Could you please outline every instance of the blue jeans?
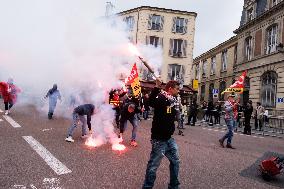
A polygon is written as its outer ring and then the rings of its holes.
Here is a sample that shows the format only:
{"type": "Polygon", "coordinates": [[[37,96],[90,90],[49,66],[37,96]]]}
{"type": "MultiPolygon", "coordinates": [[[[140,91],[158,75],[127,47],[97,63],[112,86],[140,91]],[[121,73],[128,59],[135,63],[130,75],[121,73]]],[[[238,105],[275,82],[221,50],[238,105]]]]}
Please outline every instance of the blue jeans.
{"type": "MultiPolygon", "coordinates": [[[[133,116],[134,117],[129,119],[129,120],[132,125],[133,127],[132,131],[132,135],[131,140],[136,140],[136,135],[138,127],[138,118],[137,120],[136,116],[137,115],[133,116]]],[[[127,122],[128,120],[121,120],[120,123],[120,133],[122,133],[126,130],[127,126],[127,122]]]]}
{"type": "Polygon", "coordinates": [[[223,140],[227,139],[227,144],[231,144],[232,142],[233,135],[234,129],[236,125],[236,121],[235,121],[232,119],[225,119],[226,124],[228,129],[227,133],[223,136],[221,140],[225,141],[223,140]]]}
{"type": "Polygon", "coordinates": [[[49,99],[49,109],[48,113],[49,113],[53,114],[56,107],[57,102],[58,101],[50,98],[49,99]]]}
{"type": "Polygon", "coordinates": [[[78,126],[79,122],[79,120],[82,124],[82,135],[86,135],[87,134],[86,127],[86,120],[85,116],[81,116],[76,113],[73,113],[73,119],[71,127],[68,130],[68,136],[72,136],[76,127],[78,126]]]}
{"type": "Polygon", "coordinates": [[[144,110],[143,115],[144,120],[147,120],[148,119],[149,111],[148,110],[144,110]]]}
{"type": "Polygon", "coordinates": [[[166,156],[170,162],[169,168],[170,170],[170,182],[168,186],[169,189],[178,189],[180,183],[178,179],[180,158],[179,160],[179,158],[178,147],[174,139],[172,138],[166,141],[155,140],[155,139],[151,140],[152,148],[151,154],[150,155],[150,159],[148,162],[146,171],[145,180],[143,185],[143,189],[151,189],[154,185],[154,184],[156,177],[156,172],[160,164],[163,157],[166,156]]]}

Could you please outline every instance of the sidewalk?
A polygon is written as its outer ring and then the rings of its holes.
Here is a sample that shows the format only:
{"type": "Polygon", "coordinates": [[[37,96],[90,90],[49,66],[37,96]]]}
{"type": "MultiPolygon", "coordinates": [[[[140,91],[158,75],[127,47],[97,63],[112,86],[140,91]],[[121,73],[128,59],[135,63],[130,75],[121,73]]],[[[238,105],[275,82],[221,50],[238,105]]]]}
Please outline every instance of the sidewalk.
{"type": "MultiPolygon", "coordinates": [[[[263,131],[257,130],[254,129],[254,121],[252,118],[251,122],[251,126],[252,130],[251,134],[254,135],[260,135],[264,136],[280,138],[284,138],[284,134],[281,130],[273,128],[266,126],[264,127],[263,131]]],[[[221,117],[220,124],[221,125],[217,125],[213,124],[211,127],[209,124],[209,122],[201,121],[203,120],[198,120],[195,125],[198,126],[206,127],[210,127],[219,129],[226,130],[227,128],[225,121],[223,117],[221,117]]],[[[237,127],[236,131],[235,132],[243,133],[244,127],[244,126],[240,127],[237,127]]]]}

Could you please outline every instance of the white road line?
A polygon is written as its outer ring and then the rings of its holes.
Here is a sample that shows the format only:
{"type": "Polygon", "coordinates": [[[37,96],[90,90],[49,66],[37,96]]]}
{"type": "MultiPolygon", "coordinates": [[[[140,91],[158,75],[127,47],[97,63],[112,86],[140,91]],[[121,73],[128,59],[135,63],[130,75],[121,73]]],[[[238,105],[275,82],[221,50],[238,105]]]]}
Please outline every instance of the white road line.
{"type": "Polygon", "coordinates": [[[12,127],[16,128],[20,128],[21,126],[9,116],[5,115],[2,116],[7,120],[5,121],[8,121],[11,125],[12,127]]]}
{"type": "Polygon", "coordinates": [[[0,122],[2,122],[4,120],[0,118],[0,122]]]}
{"type": "Polygon", "coordinates": [[[0,108],[0,113],[4,113],[3,112],[0,108]]]}
{"type": "Polygon", "coordinates": [[[39,156],[43,158],[46,163],[59,175],[71,173],[72,171],[70,170],[62,163],[57,159],[44,147],[37,141],[31,136],[23,136],[23,137],[30,146],[37,152],[39,156]]]}

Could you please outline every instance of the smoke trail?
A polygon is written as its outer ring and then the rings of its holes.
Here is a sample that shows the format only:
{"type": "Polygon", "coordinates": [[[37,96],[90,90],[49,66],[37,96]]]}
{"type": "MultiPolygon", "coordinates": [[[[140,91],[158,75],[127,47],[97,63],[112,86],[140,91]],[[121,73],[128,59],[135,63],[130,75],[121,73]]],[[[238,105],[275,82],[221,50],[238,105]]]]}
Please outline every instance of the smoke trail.
{"type": "MultiPolygon", "coordinates": [[[[16,0],[11,0],[1,4],[0,11],[0,23],[1,27],[0,34],[0,79],[5,81],[8,77],[12,77],[15,83],[21,88],[23,92],[20,97],[19,104],[31,104],[36,106],[40,112],[47,113],[47,101],[42,100],[48,90],[56,82],[63,98],[62,103],[58,103],[55,115],[61,115],[69,118],[73,107],[70,107],[70,101],[71,97],[76,99],[76,105],[87,103],[93,103],[102,110],[94,117],[93,125],[95,130],[105,143],[109,137],[112,141],[114,137],[110,124],[105,118],[112,120],[114,115],[109,105],[103,105],[106,100],[108,92],[111,88],[121,87],[124,84],[118,79],[121,74],[127,76],[130,72],[132,66],[135,61],[138,62],[137,58],[129,53],[127,49],[128,37],[126,30],[126,25],[119,19],[115,17],[108,19],[96,14],[95,6],[104,9],[98,2],[87,0],[86,1],[66,0],[59,1],[53,0],[41,0],[43,1],[29,0],[24,1],[16,0]]],[[[154,48],[149,46],[139,45],[139,49],[143,57],[157,70],[161,67],[162,59],[162,54],[161,49],[154,48]]]]}

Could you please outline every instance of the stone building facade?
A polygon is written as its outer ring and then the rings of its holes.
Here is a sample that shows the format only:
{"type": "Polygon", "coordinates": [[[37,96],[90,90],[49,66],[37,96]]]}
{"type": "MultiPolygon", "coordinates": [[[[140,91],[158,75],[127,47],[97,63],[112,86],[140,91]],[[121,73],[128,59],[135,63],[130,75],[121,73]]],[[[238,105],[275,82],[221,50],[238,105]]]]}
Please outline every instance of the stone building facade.
{"type": "Polygon", "coordinates": [[[244,7],[240,27],[233,32],[237,35],[238,41],[237,58],[238,56],[235,72],[236,75],[240,75],[244,70],[248,70],[247,79],[247,91],[244,95],[244,100],[251,99],[255,105],[256,102],[261,102],[266,109],[273,110],[284,111],[284,104],[282,100],[284,96],[284,53],[283,49],[284,37],[284,1],[280,0],[244,0],[244,7]]]}
{"type": "Polygon", "coordinates": [[[193,70],[192,74],[194,79],[198,80],[198,92],[197,101],[200,103],[204,101],[214,101],[223,100],[224,96],[220,93],[227,87],[231,85],[234,81],[234,65],[236,64],[236,60],[237,38],[233,37],[228,40],[205,53],[199,56],[194,59],[193,70]],[[213,95],[213,89],[215,89],[216,95],[213,95]]]}
{"type": "MultiPolygon", "coordinates": [[[[246,102],[248,99],[252,100],[254,105],[258,102],[261,102],[263,106],[271,111],[284,112],[284,106],[283,100],[284,96],[284,51],[283,47],[284,39],[284,0],[244,0],[244,6],[241,20],[239,28],[233,32],[237,35],[233,37],[235,46],[234,53],[235,58],[234,62],[228,64],[229,70],[233,70],[232,78],[235,79],[241,75],[243,71],[247,70],[247,77],[245,80],[245,90],[242,96],[242,102],[246,102]]],[[[225,42],[194,59],[195,66],[201,60],[207,59],[206,55],[211,53],[214,57],[213,49],[224,49],[226,42],[225,42]]],[[[219,80],[226,79],[221,74],[219,80]]],[[[199,86],[199,94],[201,94],[201,89],[199,86]]],[[[208,100],[207,96],[205,94],[205,100],[208,100]]],[[[230,80],[227,85],[231,84],[230,80]]],[[[204,87],[209,89],[209,86],[204,87]]]]}
{"type": "MultiPolygon", "coordinates": [[[[193,12],[191,12],[145,6],[134,8],[134,9],[124,11],[117,14],[120,17],[125,21],[128,27],[130,41],[136,44],[140,43],[162,48],[163,52],[163,64],[161,70],[161,77],[164,82],[175,79],[183,82],[183,84],[187,85],[191,83],[191,70],[193,59],[194,36],[195,30],[195,21],[197,14],[193,12]]],[[[147,77],[143,78],[147,80],[147,77]]]]}

